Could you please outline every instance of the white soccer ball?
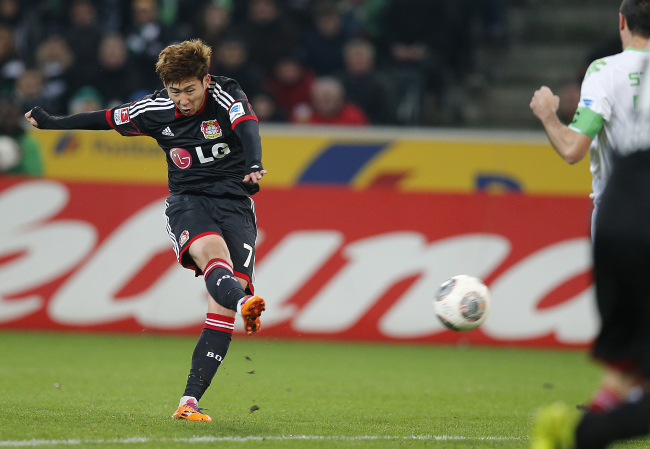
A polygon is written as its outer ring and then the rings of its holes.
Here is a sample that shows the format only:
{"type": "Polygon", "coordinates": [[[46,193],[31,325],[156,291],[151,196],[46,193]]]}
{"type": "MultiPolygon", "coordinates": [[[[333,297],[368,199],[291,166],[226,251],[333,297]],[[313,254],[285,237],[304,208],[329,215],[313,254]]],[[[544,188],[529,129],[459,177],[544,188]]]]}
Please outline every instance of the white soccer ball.
{"type": "Polygon", "coordinates": [[[21,160],[21,150],[15,140],[10,137],[0,135],[0,172],[9,170],[17,166],[21,160]]]}
{"type": "Polygon", "coordinates": [[[478,278],[466,275],[458,275],[444,282],[440,287],[433,302],[435,314],[446,327],[454,331],[463,332],[475,329],[484,322],[489,312],[491,300],[489,290],[485,284],[478,278]]]}

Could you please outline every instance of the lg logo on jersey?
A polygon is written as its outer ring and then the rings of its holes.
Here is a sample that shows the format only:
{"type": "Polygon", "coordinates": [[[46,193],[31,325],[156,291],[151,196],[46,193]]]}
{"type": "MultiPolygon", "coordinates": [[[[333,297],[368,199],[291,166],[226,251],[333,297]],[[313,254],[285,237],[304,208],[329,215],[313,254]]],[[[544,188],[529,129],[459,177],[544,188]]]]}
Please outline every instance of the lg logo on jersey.
{"type": "MultiPolygon", "coordinates": [[[[211,147],[212,156],[207,156],[205,155],[201,146],[196,146],[195,151],[198,159],[201,164],[213,162],[216,159],[220,159],[231,153],[227,144],[223,143],[217,143],[211,147]]],[[[185,148],[171,148],[169,155],[171,159],[178,168],[185,169],[190,168],[192,164],[192,156],[185,148]]]]}
{"type": "Polygon", "coordinates": [[[185,169],[191,167],[192,163],[192,159],[190,153],[186,150],[182,148],[171,148],[169,155],[171,159],[178,168],[185,169]]]}

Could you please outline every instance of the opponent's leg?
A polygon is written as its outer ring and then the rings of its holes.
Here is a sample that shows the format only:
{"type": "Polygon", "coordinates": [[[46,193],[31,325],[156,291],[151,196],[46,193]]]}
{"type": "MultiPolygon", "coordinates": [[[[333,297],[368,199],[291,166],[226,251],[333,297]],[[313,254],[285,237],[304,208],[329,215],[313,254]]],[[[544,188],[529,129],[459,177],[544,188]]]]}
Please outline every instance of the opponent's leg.
{"type": "Polygon", "coordinates": [[[630,390],[635,384],[635,375],[624,372],[614,367],[607,366],[600,386],[593,396],[589,405],[590,411],[597,412],[602,412],[610,410],[621,403],[625,400],[630,390]]]}
{"type": "Polygon", "coordinates": [[[576,449],[602,449],[614,442],[639,436],[647,435],[650,419],[650,395],[642,392],[641,388],[638,396],[607,411],[599,413],[589,412],[583,416],[576,430],[576,449]]]}
{"type": "Polygon", "coordinates": [[[650,422],[650,396],[638,387],[638,394],[627,401],[619,404],[608,410],[599,412],[589,411],[582,415],[574,407],[570,407],[563,403],[556,403],[543,409],[537,414],[531,438],[531,449],[604,449],[612,443],[618,441],[648,434],[648,422],[650,422]]]}

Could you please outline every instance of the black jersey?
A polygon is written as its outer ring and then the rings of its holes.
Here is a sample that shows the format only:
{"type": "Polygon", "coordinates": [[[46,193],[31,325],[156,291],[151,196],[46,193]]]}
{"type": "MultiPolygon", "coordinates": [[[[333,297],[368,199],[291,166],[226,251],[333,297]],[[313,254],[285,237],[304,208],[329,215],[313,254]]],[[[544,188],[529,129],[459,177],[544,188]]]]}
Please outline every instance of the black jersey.
{"type": "Polygon", "coordinates": [[[125,136],[136,136],[147,135],[153,137],[164,151],[167,159],[169,191],[173,194],[195,194],[248,196],[258,189],[258,185],[247,185],[242,182],[246,162],[242,142],[234,131],[237,124],[245,120],[257,120],[246,96],[236,81],[226,77],[211,76],[203,108],[194,116],[185,116],[179,112],[165,89],[157,91],[135,102],[107,110],[107,120],[116,131],[125,136]]]}

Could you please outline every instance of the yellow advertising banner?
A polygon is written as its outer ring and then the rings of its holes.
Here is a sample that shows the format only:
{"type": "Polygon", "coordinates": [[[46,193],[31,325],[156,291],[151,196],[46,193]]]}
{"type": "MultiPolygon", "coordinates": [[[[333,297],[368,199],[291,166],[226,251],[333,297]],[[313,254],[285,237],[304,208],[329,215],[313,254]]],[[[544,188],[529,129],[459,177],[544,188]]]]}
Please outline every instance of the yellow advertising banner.
{"type": "MultiPolygon", "coordinates": [[[[262,127],[263,163],[269,174],[264,179],[265,186],[285,188],[301,185],[321,185],[346,186],[356,189],[390,187],[405,191],[475,192],[484,191],[489,193],[510,192],[550,195],[586,195],[592,190],[588,158],[575,165],[566,164],[548,144],[543,134],[486,133],[465,131],[443,132],[424,132],[410,129],[348,129],[285,127],[262,127]]],[[[123,137],[113,131],[50,131],[32,130],[33,135],[41,147],[45,176],[58,179],[109,182],[167,183],[165,154],[151,137],[123,137]]]]}
{"type": "Polygon", "coordinates": [[[40,144],[45,176],[58,179],[85,181],[121,181],[155,183],[166,183],[167,169],[164,153],[153,138],[147,137],[124,138],[114,131],[51,131],[33,130],[33,136],[40,144]]]}

